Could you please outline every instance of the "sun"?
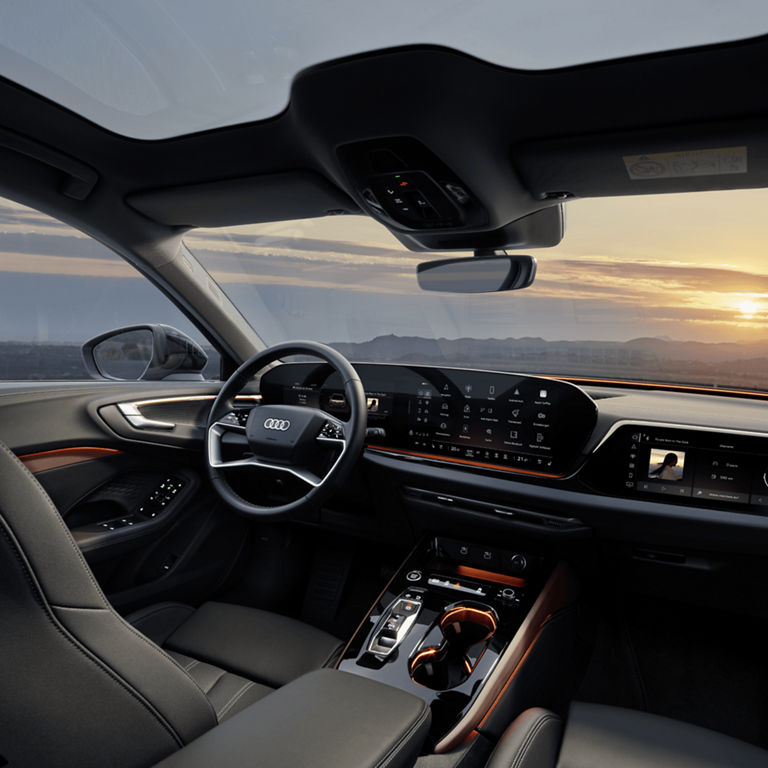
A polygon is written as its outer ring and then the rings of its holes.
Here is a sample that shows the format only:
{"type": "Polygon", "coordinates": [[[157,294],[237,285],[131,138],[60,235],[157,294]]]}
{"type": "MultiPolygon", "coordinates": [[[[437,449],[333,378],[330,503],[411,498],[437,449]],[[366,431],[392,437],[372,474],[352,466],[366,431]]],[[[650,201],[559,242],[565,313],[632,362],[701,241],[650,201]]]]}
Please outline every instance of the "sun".
{"type": "Polygon", "coordinates": [[[738,303],[738,309],[741,314],[742,315],[747,318],[751,317],[758,313],[760,307],[755,301],[751,300],[744,300],[738,303]]]}

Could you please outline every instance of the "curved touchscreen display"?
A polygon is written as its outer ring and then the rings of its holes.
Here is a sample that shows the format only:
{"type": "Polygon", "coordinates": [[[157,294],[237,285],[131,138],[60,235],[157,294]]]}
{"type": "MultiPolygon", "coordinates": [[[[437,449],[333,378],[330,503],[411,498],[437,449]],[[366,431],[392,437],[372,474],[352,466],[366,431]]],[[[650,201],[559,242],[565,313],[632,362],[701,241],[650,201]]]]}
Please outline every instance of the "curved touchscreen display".
{"type": "MultiPolygon", "coordinates": [[[[368,398],[368,427],[378,428],[368,441],[370,448],[473,465],[529,472],[553,477],[561,476],[572,469],[595,424],[597,409],[591,398],[576,386],[556,380],[499,373],[419,366],[356,364],[368,398]]],[[[313,404],[342,416],[346,406],[339,376],[325,369],[329,378],[322,380],[322,366],[282,366],[267,372],[262,382],[262,392],[272,400],[277,396],[283,402],[313,404]],[[282,381],[282,390],[279,394],[274,387],[282,381]]]]}

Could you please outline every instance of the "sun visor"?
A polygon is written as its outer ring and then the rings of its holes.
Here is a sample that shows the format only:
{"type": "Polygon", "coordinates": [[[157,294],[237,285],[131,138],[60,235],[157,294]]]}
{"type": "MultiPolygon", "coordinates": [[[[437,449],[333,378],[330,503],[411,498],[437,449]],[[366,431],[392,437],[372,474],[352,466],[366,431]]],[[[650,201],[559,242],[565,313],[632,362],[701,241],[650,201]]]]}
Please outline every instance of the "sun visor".
{"type": "Polygon", "coordinates": [[[330,215],[360,213],[359,208],[348,196],[320,175],[309,171],[294,171],[143,191],[129,194],[125,200],[133,208],[156,222],[170,226],[199,227],[215,227],[319,217],[330,215]]]}
{"type": "Polygon", "coordinates": [[[721,126],[689,126],[650,131],[568,138],[519,144],[513,150],[514,162],[525,185],[537,200],[565,200],[571,197],[591,197],[705,191],[768,186],[768,122],[721,126]]]}

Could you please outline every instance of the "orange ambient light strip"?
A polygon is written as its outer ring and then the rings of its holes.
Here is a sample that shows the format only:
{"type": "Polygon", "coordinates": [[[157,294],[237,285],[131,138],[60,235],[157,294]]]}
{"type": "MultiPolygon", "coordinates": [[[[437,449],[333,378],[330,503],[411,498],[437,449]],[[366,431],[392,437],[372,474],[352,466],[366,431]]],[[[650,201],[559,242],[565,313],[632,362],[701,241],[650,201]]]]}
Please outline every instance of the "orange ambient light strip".
{"type": "Polygon", "coordinates": [[[74,447],[41,452],[23,455],[18,457],[31,473],[35,474],[46,471],[119,454],[122,452],[115,449],[96,447],[74,447]]]}
{"type": "Polygon", "coordinates": [[[498,573],[491,572],[475,568],[469,566],[459,565],[456,569],[457,575],[491,582],[513,587],[522,588],[526,587],[526,580],[522,578],[498,573]]]}
{"type": "Polygon", "coordinates": [[[630,388],[660,389],[681,392],[701,393],[713,395],[744,396],[762,399],[768,399],[768,392],[762,392],[751,390],[744,390],[681,384],[667,383],[659,383],[640,381],[615,379],[606,379],[583,377],[545,375],[540,378],[565,381],[576,384],[589,384],[613,386],[618,386],[630,388]]]}
{"type": "Polygon", "coordinates": [[[411,456],[464,465],[504,471],[513,473],[552,479],[559,479],[565,477],[565,475],[559,474],[551,474],[491,464],[456,458],[417,452],[374,445],[369,444],[367,447],[371,449],[395,454],[411,456]]]}
{"type": "Polygon", "coordinates": [[[445,626],[453,622],[469,621],[483,626],[488,632],[484,639],[486,639],[497,629],[497,622],[495,616],[489,611],[484,610],[469,606],[458,606],[446,612],[440,619],[440,627],[442,631],[445,626]]]}

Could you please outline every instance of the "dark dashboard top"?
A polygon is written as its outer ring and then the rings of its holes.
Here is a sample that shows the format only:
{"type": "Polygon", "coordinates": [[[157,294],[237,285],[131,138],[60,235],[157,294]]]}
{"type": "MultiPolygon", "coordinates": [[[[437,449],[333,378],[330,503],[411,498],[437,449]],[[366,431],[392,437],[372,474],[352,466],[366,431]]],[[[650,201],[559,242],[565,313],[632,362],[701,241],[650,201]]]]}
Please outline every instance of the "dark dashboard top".
{"type": "MultiPolygon", "coordinates": [[[[660,503],[724,509],[760,515],[768,514],[768,427],[765,404],[755,400],[715,399],[710,396],[594,387],[587,390],[557,379],[505,373],[413,365],[356,364],[368,397],[368,452],[432,466],[443,466],[487,476],[505,476],[529,483],[601,495],[660,503]]],[[[274,368],[262,378],[262,393],[266,401],[319,406],[344,418],[346,407],[341,383],[325,364],[297,363],[274,368]]]]}

